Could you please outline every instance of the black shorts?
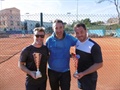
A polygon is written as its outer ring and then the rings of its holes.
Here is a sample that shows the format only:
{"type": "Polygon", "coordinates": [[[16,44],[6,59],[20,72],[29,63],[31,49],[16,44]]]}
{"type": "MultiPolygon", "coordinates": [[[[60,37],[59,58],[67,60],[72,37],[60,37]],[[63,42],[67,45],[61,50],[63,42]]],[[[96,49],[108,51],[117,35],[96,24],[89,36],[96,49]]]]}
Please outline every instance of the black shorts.
{"type": "Polygon", "coordinates": [[[96,90],[97,78],[97,74],[95,72],[94,74],[90,74],[85,76],[78,80],[78,88],[85,90],[96,90]]]}
{"type": "Polygon", "coordinates": [[[25,82],[26,90],[46,90],[46,85],[47,79],[46,78],[42,78],[34,79],[32,77],[28,76],[26,78],[26,84],[25,82]]]}
{"type": "Polygon", "coordinates": [[[60,90],[70,90],[70,86],[71,76],[70,71],[64,72],[57,72],[50,69],[48,69],[49,83],[50,81],[51,90],[59,90],[59,88],[62,88],[60,90]]]}
{"type": "Polygon", "coordinates": [[[33,84],[27,84],[26,86],[26,90],[46,90],[46,81],[42,83],[37,85],[33,84]]]}

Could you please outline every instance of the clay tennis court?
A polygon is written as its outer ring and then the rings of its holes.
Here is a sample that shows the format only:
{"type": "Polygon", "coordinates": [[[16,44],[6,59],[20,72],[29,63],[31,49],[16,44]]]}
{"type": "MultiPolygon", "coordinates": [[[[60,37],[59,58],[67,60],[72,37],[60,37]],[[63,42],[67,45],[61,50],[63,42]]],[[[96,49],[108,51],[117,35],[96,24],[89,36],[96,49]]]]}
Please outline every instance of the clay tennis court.
{"type": "MultiPolygon", "coordinates": [[[[32,37],[26,36],[28,37],[18,38],[11,37],[9,38],[0,38],[0,90],[25,90],[25,85],[24,87],[25,79],[25,73],[20,70],[17,65],[17,64],[19,57],[21,49],[26,46],[32,43],[33,40],[32,37]]],[[[98,80],[97,86],[97,90],[120,90],[120,38],[92,38],[101,46],[103,55],[104,64],[102,68],[98,70],[99,77],[98,80]]],[[[71,86],[71,90],[78,90],[77,85],[77,80],[72,77],[71,86]]],[[[72,59],[70,64],[71,68],[71,74],[75,73],[74,72],[74,67],[72,59]]],[[[50,90],[49,83],[47,85],[47,90],[50,90]]],[[[74,52],[74,48],[71,48],[71,52],[74,52]]]]}

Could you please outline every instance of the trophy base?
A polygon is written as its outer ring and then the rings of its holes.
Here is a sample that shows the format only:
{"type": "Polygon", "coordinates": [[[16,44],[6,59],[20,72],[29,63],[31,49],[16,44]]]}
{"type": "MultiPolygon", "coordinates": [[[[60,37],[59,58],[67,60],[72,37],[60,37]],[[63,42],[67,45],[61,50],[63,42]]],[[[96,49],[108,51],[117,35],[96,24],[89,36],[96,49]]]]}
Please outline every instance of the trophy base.
{"type": "Polygon", "coordinates": [[[36,78],[41,78],[42,76],[41,72],[39,71],[37,71],[36,74],[36,78]]]}
{"type": "Polygon", "coordinates": [[[80,76],[76,75],[78,74],[77,70],[74,74],[74,77],[78,78],[80,76]]]}

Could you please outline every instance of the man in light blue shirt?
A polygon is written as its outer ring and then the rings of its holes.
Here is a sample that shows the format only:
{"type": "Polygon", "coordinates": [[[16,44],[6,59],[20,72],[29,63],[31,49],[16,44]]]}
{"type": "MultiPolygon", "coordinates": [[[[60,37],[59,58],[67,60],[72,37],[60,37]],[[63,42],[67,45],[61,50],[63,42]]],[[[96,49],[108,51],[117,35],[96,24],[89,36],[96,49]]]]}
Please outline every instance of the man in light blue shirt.
{"type": "Polygon", "coordinates": [[[70,47],[76,45],[77,39],[70,35],[65,33],[64,28],[64,24],[62,20],[58,20],[58,19],[54,21],[53,25],[53,29],[54,31],[52,35],[47,38],[46,42],[46,46],[48,47],[50,54],[50,56],[48,62],[48,73],[51,89],[52,90],[59,90],[59,86],[61,89],[62,90],[70,90],[70,83],[71,79],[70,68],[69,64],[70,62],[70,47]]]}

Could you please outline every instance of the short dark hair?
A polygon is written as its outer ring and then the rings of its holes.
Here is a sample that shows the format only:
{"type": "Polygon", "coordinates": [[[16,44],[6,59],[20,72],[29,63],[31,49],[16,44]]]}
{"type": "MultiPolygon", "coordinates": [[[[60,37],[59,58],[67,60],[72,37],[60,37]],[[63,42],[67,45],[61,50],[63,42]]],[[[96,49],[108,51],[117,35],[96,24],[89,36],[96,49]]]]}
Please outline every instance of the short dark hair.
{"type": "Polygon", "coordinates": [[[60,23],[64,24],[62,20],[58,19],[56,19],[56,21],[55,19],[53,23],[60,23]]]}
{"type": "Polygon", "coordinates": [[[74,25],[74,29],[76,27],[83,27],[86,31],[86,27],[85,24],[81,23],[78,23],[74,25]]]}

